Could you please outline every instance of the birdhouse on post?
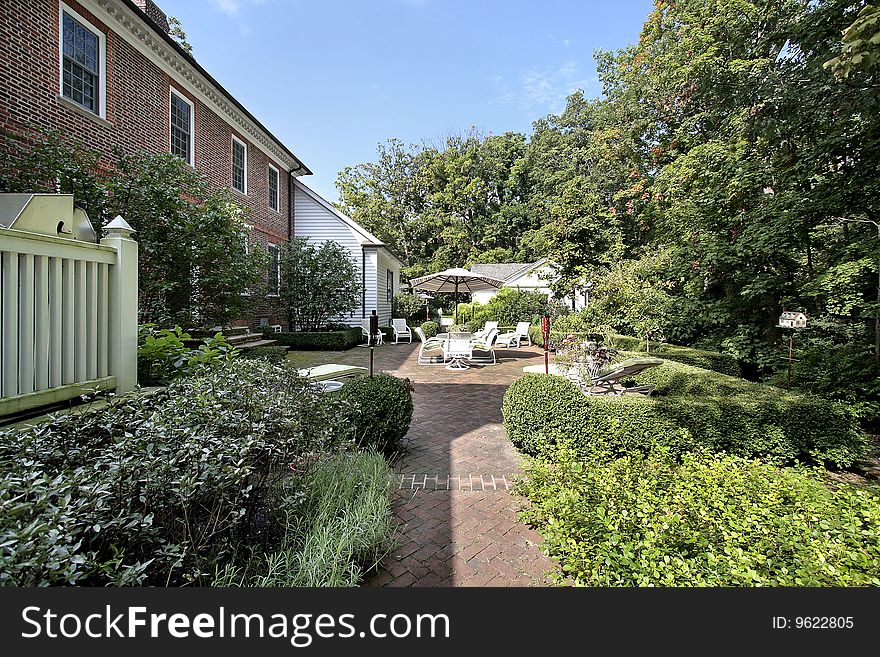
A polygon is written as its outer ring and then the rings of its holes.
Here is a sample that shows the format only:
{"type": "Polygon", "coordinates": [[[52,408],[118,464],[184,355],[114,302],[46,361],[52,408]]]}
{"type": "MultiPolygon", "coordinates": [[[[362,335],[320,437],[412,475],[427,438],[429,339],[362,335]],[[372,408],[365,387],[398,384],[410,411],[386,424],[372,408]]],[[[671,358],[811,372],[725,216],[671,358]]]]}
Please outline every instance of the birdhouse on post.
{"type": "Polygon", "coordinates": [[[777,326],[783,328],[791,328],[795,329],[800,328],[806,328],[807,324],[807,317],[803,312],[785,311],[780,316],[779,321],[777,326]]]}

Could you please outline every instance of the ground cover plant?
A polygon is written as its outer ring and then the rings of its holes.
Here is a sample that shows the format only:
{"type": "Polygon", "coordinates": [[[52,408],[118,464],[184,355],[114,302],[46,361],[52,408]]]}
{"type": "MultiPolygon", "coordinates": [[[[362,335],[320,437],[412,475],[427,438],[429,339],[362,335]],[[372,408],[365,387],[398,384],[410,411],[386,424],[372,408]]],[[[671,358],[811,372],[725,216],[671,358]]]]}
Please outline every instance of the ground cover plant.
{"type": "Polygon", "coordinates": [[[532,460],[519,490],[532,501],[523,519],[537,526],[544,537],[546,552],[559,560],[563,573],[580,586],[880,586],[880,493],[876,490],[827,480],[819,470],[782,468],[727,454],[692,452],[679,459],[660,449],[646,456],[635,453],[618,458],[608,455],[585,460],[579,452],[561,444],[549,458],[532,460]]]}
{"type": "MultiPolygon", "coordinates": [[[[129,395],[102,409],[57,419],[28,430],[8,430],[0,433],[0,584],[23,586],[66,585],[167,585],[210,584],[217,571],[250,555],[252,545],[270,551],[280,544],[296,514],[279,517],[276,504],[279,487],[295,497],[290,466],[352,448],[347,427],[339,424],[339,408],[288,367],[259,360],[233,360],[176,379],[151,395],[129,395]]],[[[375,495],[358,499],[375,506],[375,495]]]]}

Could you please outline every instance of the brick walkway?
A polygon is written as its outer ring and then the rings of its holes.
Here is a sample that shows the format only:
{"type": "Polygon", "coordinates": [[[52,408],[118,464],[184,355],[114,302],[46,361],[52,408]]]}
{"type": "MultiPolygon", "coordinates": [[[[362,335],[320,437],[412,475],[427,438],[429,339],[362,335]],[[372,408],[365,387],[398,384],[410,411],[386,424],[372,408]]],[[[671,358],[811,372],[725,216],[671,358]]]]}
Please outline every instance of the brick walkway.
{"type": "MultiPolygon", "coordinates": [[[[404,453],[394,464],[399,477],[392,501],[400,524],[399,546],[384,561],[370,586],[544,586],[550,583],[545,574],[555,566],[539,549],[540,536],[516,519],[523,500],[510,492],[520,458],[502,429],[501,402],[508,385],[522,374],[523,365],[541,363],[542,353],[534,346],[498,351],[499,363],[459,372],[448,371],[441,365],[420,366],[416,363],[417,345],[385,345],[375,350],[375,369],[413,380],[415,410],[404,453]]],[[[356,348],[343,353],[297,354],[291,356],[300,367],[327,361],[368,365],[368,349],[356,348]]]]}

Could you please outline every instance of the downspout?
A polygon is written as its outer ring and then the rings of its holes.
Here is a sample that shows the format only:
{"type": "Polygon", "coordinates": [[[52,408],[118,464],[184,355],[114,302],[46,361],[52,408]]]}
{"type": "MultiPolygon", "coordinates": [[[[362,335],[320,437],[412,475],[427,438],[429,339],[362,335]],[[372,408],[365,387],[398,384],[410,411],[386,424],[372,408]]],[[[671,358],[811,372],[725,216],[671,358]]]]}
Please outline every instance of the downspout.
{"type": "Polygon", "coordinates": [[[367,318],[366,309],[366,250],[364,245],[362,245],[362,318],[367,318]]]}
{"type": "MultiPolygon", "coordinates": [[[[287,186],[287,220],[288,225],[287,232],[287,238],[289,243],[293,237],[294,222],[293,224],[293,205],[292,201],[293,191],[293,175],[292,171],[289,171],[287,186]]],[[[288,307],[287,317],[288,325],[287,330],[292,331],[293,326],[291,309],[288,307]]]]}

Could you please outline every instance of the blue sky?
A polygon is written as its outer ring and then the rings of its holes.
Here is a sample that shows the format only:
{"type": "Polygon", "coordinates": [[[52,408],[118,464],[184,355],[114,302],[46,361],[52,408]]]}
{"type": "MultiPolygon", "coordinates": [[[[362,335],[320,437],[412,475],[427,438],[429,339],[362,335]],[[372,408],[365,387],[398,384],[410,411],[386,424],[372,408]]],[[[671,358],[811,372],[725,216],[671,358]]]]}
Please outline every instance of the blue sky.
{"type": "Polygon", "coordinates": [[[335,177],[343,167],[375,159],[377,144],[393,136],[409,143],[440,143],[446,135],[476,127],[489,135],[515,131],[529,133],[533,119],[563,110],[565,97],[579,87],[592,97],[599,94],[593,50],[616,49],[635,42],[653,0],[518,1],[394,0],[156,0],[160,8],[180,19],[199,62],[303,161],[316,174],[302,179],[329,200],[336,200],[335,177]]]}

